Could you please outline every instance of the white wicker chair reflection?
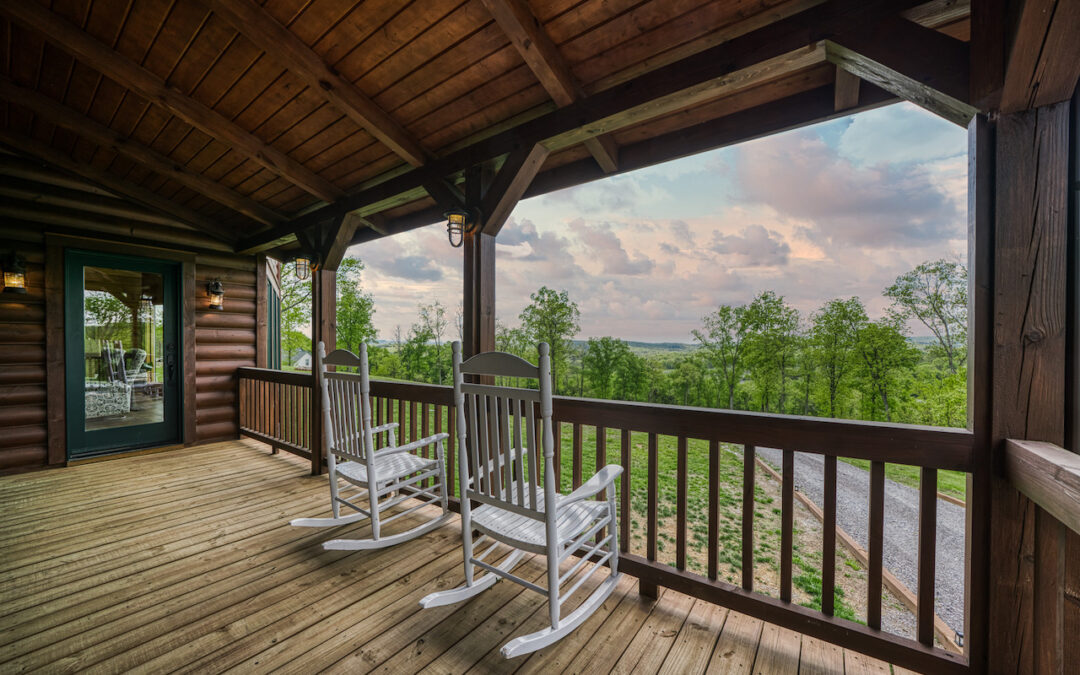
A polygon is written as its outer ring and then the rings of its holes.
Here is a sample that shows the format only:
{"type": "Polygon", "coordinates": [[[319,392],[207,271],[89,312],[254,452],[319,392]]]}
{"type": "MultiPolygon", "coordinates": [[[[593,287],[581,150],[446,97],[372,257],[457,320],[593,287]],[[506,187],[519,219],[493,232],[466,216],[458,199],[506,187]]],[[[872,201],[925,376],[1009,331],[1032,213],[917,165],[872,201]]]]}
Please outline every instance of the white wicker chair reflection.
{"type": "Polygon", "coordinates": [[[423,607],[437,607],[468,599],[493,585],[501,576],[548,596],[550,627],[512,640],[501,648],[506,659],[525,654],[555,643],[580,625],[603,603],[618,582],[618,549],[614,483],[623,467],[609,464],[568,496],[557,492],[553,460],[551,369],[547,343],[539,344],[539,368],[516,356],[498,352],[481,353],[462,363],[460,342],[453,343],[455,401],[459,439],[460,493],[468,497],[461,500],[465,586],[430,594],[421,601],[423,607]],[[510,573],[526,552],[546,555],[548,585],[546,589],[510,573]],[[539,391],[463,382],[464,374],[539,379],[539,391]],[[560,607],[607,562],[611,574],[572,612],[563,616],[560,607]],[[544,486],[539,489],[537,458],[528,451],[537,447],[536,406],[540,407],[544,486]],[[483,560],[501,541],[515,550],[496,566],[483,560]],[[560,576],[559,565],[579,550],[583,555],[560,576]],[[482,545],[487,537],[495,540],[484,552],[474,556],[473,547],[482,545]],[[482,578],[474,579],[474,566],[488,572],[482,578]],[[566,593],[560,593],[560,587],[577,577],[566,593]],[[606,490],[606,501],[589,499],[606,490]],[[472,534],[474,529],[486,535],[474,542],[472,534]],[[471,511],[470,499],[482,505],[471,511]],[[596,562],[591,568],[581,571],[589,560],[596,562]]]}
{"type": "Polygon", "coordinates": [[[345,350],[337,350],[326,356],[324,343],[318,345],[318,367],[322,375],[321,393],[324,419],[324,431],[333,518],[296,518],[290,525],[306,527],[329,527],[349,524],[370,518],[373,536],[365,539],[336,539],[324,543],[324,549],[341,550],[377,549],[410,540],[434,529],[449,520],[443,442],[449,435],[442,432],[401,446],[396,446],[395,422],[372,428],[368,366],[366,345],[361,345],[359,356],[345,350]],[[381,528],[397,519],[434,504],[441,506],[442,513],[422,524],[400,533],[384,536],[381,528]],[[375,435],[388,432],[389,446],[374,450],[375,435]],[[413,453],[419,449],[435,445],[435,458],[425,458],[413,453]],[[383,511],[399,505],[404,507],[388,516],[382,516],[383,511]],[[356,512],[341,516],[342,505],[356,512]],[[365,490],[367,495],[351,494],[347,497],[342,493],[365,490]],[[338,372],[327,372],[327,366],[337,366],[338,372]],[[344,372],[343,368],[356,368],[358,373],[344,372]],[[367,502],[367,509],[361,506],[361,499],[367,502]]]}

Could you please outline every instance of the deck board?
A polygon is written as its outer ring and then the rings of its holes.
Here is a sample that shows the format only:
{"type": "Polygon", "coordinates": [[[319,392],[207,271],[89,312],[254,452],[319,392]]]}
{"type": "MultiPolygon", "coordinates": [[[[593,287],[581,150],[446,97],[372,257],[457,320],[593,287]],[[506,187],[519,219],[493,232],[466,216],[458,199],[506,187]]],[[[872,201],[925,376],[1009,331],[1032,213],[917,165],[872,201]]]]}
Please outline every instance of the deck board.
{"type": "MultiPolygon", "coordinates": [[[[329,538],[363,535],[366,525],[324,530],[288,527],[290,517],[323,515],[328,511],[326,477],[311,477],[307,462],[285,454],[273,455],[254,441],[232,441],[0,479],[0,670],[191,672],[432,672],[521,673],[581,672],[738,673],[890,672],[886,664],[663,588],[655,601],[638,595],[636,579],[625,575],[601,609],[559,644],[509,662],[498,651],[510,638],[542,628],[548,619],[544,598],[505,581],[463,605],[422,610],[417,601],[427,593],[461,584],[462,573],[457,520],[417,540],[377,552],[322,551],[321,543],[329,538]]],[[[517,570],[532,581],[544,582],[542,559],[529,557],[517,570]]],[[[592,589],[604,575],[596,575],[584,587],[592,589]]]]}

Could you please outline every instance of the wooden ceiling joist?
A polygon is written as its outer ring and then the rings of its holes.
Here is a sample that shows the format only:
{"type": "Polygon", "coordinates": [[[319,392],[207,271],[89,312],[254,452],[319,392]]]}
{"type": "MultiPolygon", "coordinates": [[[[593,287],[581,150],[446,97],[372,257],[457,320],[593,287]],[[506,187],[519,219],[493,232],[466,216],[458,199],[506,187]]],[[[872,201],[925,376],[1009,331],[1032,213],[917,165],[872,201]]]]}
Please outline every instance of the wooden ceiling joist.
{"type": "Polygon", "coordinates": [[[177,117],[253,160],[279,176],[325,201],[332,202],[345,196],[341,190],[281,151],[269,145],[212,109],[170,87],[157,76],[93,37],[77,25],[56,14],[37,2],[0,2],[0,12],[25,27],[40,34],[57,47],[75,56],[83,63],[156,105],[161,106],[177,117]]]}
{"type": "MultiPolygon", "coordinates": [[[[584,97],[585,92],[574,77],[558,49],[524,0],[482,0],[484,5],[548,93],[559,107],[565,107],[584,97]]],[[[606,173],[617,170],[618,148],[609,136],[597,136],[584,141],[586,147],[606,173]]]]}
{"type": "Polygon", "coordinates": [[[826,51],[830,61],[857,76],[962,126],[966,125],[979,110],[969,103],[970,89],[969,79],[970,57],[968,44],[898,16],[890,16],[848,32],[828,41],[826,51]]]}
{"type": "Polygon", "coordinates": [[[19,86],[0,75],[0,96],[32,111],[47,121],[69,130],[98,145],[130,157],[152,171],[177,181],[200,194],[265,225],[272,225],[284,222],[286,217],[192,170],[149,148],[138,143],[62,104],[34,90],[19,86]]]}
{"type": "Polygon", "coordinates": [[[351,119],[411,165],[422,166],[431,158],[430,153],[395,120],[354,85],[342,77],[324,62],[322,58],[293,33],[256,4],[248,0],[202,0],[209,8],[233,25],[236,30],[282,66],[304,81],[312,90],[319,93],[333,106],[351,119]]]}
{"type": "Polygon", "coordinates": [[[129,198],[164,214],[168,214],[214,238],[223,241],[233,241],[228,231],[217,223],[195,211],[164,198],[152,191],[103,171],[87,162],[78,161],[46,144],[34,140],[28,137],[5,130],[0,130],[0,141],[26,155],[58,168],[80,176],[101,186],[112,193],[129,198]]]}

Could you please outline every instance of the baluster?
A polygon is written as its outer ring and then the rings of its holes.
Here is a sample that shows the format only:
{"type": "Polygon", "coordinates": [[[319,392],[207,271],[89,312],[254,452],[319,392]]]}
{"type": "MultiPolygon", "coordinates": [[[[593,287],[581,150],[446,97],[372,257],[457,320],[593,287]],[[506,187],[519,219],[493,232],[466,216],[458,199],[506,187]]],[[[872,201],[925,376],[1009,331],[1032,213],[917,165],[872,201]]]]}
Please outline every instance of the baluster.
{"type": "Polygon", "coordinates": [[[794,465],[794,453],[790,450],[783,450],[782,499],[781,548],[781,578],[780,597],[785,602],[790,602],[792,593],[792,555],[793,533],[794,465]]]}
{"type": "Polygon", "coordinates": [[[719,463],[720,449],[719,442],[715,440],[709,440],[708,505],[708,578],[715,581],[718,576],[718,534],[719,512],[719,463]]]}
{"type": "Polygon", "coordinates": [[[937,469],[923,467],[921,471],[920,480],[919,536],[917,606],[917,635],[920,642],[928,646],[933,646],[935,603],[934,590],[935,584],[936,526],[937,494],[937,469]]]}
{"type": "Polygon", "coordinates": [[[677,507],[676,542],[676,567],[680,570],[686,570],[686,551],[687,499],[688,486],[687,465],[688,458],[687,439],[681,435],[677,440],[677,491],[676,495],[677,507]]]}
{"type": "Polygon", "coordinates": [[[398,426],[396,440],[398,444],[406,443],[406,435],[408,431],[405,410],[406,410],[404,398],[397,401],[398,426]]]}
{"type": "Polygon", "coordinates": [[[619,523],[620,531],[619,535],[621,552],[629,552],[630,540],[631,499],[630,495],[632,459],[631,452],[631,432],[627,429],[620,429],[621,461],[624,470],[621,475],[620,514],[619,523]]]}
{"type": "MultiPolygon", "coordinates": [[[[430,434],[429,415],[428,402],[421,404],[421,438],[427,438],[430,434]]],[[[425,459],[429,458],[432,451],[430,446],[425,446],[422,450],[422,455],[425,459]]],[[[421,488],[427,488],[430,483],[429,479],[424,479],[421,483],[421,488]]]]}
{"type": "MultiPolygon", "coordinates": [[[[658,445],[656,433],[648,433],[647,510],[647,559],[655,562],[657,555],[657,529],[658,475],[658,445]]],[[[655,598],[658,594],[657,585],[653,582],[640,581],[639,590],[642,595],[655,598]]]]}
{"type": "Polygon", "coordinates": [[[882,594],[884,519],[884,462],[872,461],[870,469],[868,538],[868,582],[867,626],[874,629],[881,629],[882,594]]]}
{"type": "Polygon", "coordinates": [[[836,526],[837,494],[837,458],[833,456],[824,456],[823,516],[822,592],[821,604],[823,613],[829,616],[834,615],[835,574],[836,566],[836,526]]]}
{"type": "Polygon", "coordinates": [[[582,483],[583,466],[582,445],[583,441],[581,423],[573,423],[572,470],[572,485],[573,489],[577,489],[582,483]]]}
{"type": "Polygon", "coordinates": [[[417,412],[417,403],[414,401],[409,401],[409,442],[413,442],[417,440],[417,427],[418,429],[417,420],[418,415],[417,412]]]}
{"type": "Polygon", "coordinates": [[[749,591],[753,590],[754,572],[754,536],[753,532],[755,484],[755,447],[751,445],[744,445],[743,464],[742,536],[742,585],[745,590],[749,591]]]}

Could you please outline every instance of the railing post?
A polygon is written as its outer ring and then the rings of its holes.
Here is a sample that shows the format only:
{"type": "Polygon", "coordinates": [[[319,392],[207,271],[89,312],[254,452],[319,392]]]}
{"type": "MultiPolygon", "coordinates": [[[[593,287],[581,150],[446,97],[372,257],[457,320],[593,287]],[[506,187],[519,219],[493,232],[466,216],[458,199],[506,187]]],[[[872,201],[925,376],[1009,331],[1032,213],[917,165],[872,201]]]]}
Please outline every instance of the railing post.
{"type": "MultiPolygon", "coordinates": [[[[324,343],[328,353],[336,348],[336,270],[319,269],[312,274],[312,347],[315,352],[320,341],[324,343]]],[[[312,389],[311,406],[311,468],[313,476],[324,472],[324,459],[326,450],[324,441],[322,399],[320,392],[321,383],[318,371],[313,358],[311,384],[312,389]]]]}

